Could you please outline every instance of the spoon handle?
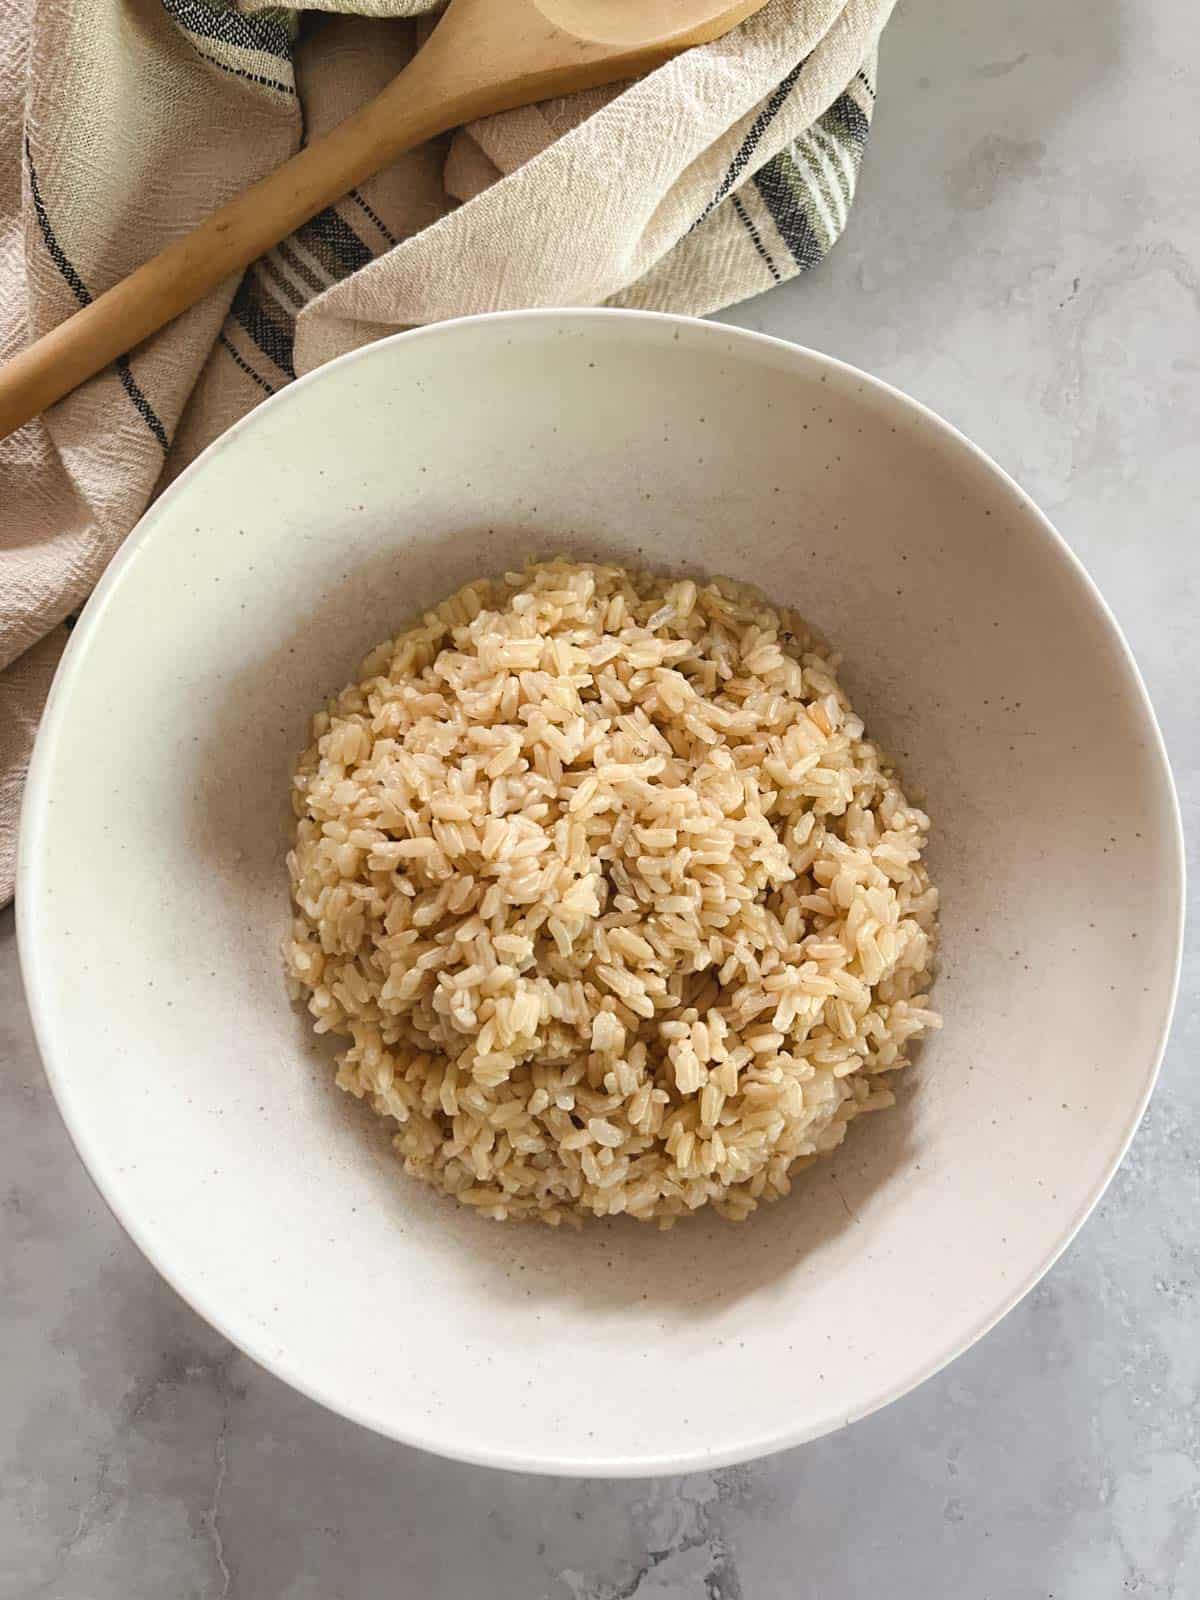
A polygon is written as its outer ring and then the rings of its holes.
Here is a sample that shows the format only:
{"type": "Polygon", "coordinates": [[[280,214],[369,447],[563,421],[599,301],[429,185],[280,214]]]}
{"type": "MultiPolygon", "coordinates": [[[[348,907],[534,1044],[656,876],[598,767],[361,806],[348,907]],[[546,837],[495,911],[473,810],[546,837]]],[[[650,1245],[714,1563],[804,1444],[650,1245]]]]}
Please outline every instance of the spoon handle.
{"type": "Polygon", "coordinates": [[[452,0],[432,34],[410,63],[381,93],[323,137],[309,145],[170,246],[0,367],[0,439],[15,430],[238,273],[308,220],[410,148],[453,127],[552,95],[600,84],[659,63],[689,40],[672,40],[665,49],[622,50],[579,39],[548,23],[531,0],[452,0]]]}
{"type": "Polygon", "coordinates": [[[460,98],[419,92],[434,85],[428,64],[416,71],[421,55],[373,100],[321,139],[309,145],[169,247],[62,322],[0,368],[0,438],[13,431],[221,285],[308,220],[408,148],[454,125],[461,114],[460,98]]]}

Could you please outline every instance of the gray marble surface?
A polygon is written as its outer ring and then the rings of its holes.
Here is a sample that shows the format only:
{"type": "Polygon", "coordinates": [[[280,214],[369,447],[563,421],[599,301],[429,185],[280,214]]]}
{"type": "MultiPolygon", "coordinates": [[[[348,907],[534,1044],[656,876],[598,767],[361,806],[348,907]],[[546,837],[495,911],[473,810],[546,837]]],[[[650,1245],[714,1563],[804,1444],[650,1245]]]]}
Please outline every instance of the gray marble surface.
{"type": "MultiPolygon", "coordinates": [[[[888,1595],[889,1600],[1187,1600],[1200,1595],[1200,1099],[1197,941],[1190,942],[1180,1006],[1160,1086],[1133,1148],[1102,1205],[1043,1285],[972,1351],[904,1401],[836,1436],[745,1468],[649,1483],[559,1482],[463,1468],[388,1443],[321,1411],[237,1355],[176,1299],[116,1228],[70,1149],[43,1080],[22,1003],[10,912],[0,919],[0,1591],[3,1600],[362,1599],[397,1596],[437,1600],[831,1600],[888,1595]]],[[[1200,30],[1191,0],[1014,0],[1001,6],[906,0],[886,37],[875,135],[850,232],[823,270],[732,313],[729,320],[813,344],[889,378],[957,422],[1028,486],[1089,566],[1131,637],[1165,728],[1191,838],[1200,819],[1198,423],[1200,416],[1200,122],[1191,79],[1200,30]]]]}

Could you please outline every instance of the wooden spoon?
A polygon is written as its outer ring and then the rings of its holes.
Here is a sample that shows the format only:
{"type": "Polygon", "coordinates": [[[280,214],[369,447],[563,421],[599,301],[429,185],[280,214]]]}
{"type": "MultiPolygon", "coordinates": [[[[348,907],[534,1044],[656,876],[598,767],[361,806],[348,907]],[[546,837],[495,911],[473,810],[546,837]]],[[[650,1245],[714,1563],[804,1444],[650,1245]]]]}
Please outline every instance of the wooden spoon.
{"type": "Polygon", "coordinates": [[[515,107],[644,74],[691,46],[718,38],[764,5],[767,0],[452,0],[425,46],[384,91],[324,137],[305,148],[196,228],[0,367],[0,437],[7,435],[170,321],[403,152],[452,127],[515,107]]]}

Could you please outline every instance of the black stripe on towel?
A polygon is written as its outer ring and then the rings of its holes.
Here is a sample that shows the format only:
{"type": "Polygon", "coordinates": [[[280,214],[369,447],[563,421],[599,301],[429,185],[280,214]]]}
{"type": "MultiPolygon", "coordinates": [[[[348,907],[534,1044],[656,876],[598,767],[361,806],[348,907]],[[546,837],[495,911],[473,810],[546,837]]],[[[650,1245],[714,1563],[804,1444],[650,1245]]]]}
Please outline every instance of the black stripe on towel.
{"type": "MultiPolygon", "coordinates": [[[[44,245],[51,259],[81,306],[90,304],[93,298],[74,266],[62,248],[53,229],[42,195],[28,137],[24,141],[31,197],[44,245]]],[[[120,356],[114,364],[124,391],[165,453],[169,442],[165,428],[134,377],[127,356],[120,356]]]]}
{"type": "Polygon", "coordinates": [[[756,174],[753,180],[780,234],[801,270],[807,270],[817,265],[823,257],[823,249],[800,197],[797,184],[789,179],[786,165],[790,158],[788,151],[783,151],[756,174]]]}
{"type": "Polygon", "coordinates": [[[242,278],[231,307],[231,314],[262,352],[290,379],[296,376],[293,362],[294,322],[285,309],[267,295],[258,280],[255,269],[251,268],[242,278]]]}
{"type": "Polygon", "coordinates": [[[735,212],[749,236],[756,251],[767,267],[775,283],[780,283],[782,278],[770,254],[765,247],[760,234],[739,196],[735,194],[732,198],[731,203],[735,212]]]}
{"type": "Polygon", "coordinates": [[[749,129],[724,178],[702,213],[693,224],[693,228],[702,223],[730,192],[746,168],[766,132],[781,110],[806,64],[802,59],[782,80],[765,103],[749,129]]]}
{"type": "Polygon", "coordinates": [[[164,9],[172,20],[191,34],[243,49],[272,55],[289,62],[292,58],[292,41],[287,27],[275,15],[247,15],[228,6],[207,5],[204,0],[161,0],[164,9]]]}

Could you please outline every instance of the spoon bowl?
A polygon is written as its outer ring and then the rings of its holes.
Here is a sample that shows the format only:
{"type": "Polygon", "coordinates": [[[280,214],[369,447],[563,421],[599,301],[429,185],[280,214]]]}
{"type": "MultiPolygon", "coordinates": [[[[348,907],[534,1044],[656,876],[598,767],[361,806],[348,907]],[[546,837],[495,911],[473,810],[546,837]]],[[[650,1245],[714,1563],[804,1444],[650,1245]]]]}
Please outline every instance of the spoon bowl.
{"type": "Polygon", "coordinates": [[[666,48],[676,39],[685,39],[687,47],[720,37],[763,6],[763,0],[647,0],[534,0],[537,10],[555,27],[577,38],[619,48],[666,48]]]}

